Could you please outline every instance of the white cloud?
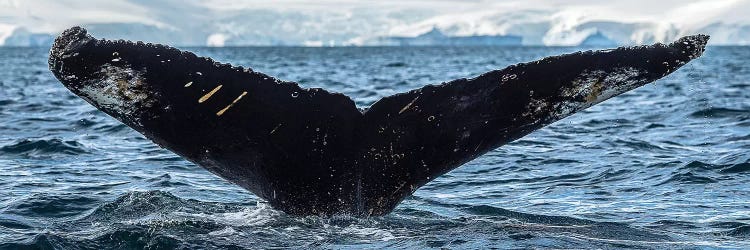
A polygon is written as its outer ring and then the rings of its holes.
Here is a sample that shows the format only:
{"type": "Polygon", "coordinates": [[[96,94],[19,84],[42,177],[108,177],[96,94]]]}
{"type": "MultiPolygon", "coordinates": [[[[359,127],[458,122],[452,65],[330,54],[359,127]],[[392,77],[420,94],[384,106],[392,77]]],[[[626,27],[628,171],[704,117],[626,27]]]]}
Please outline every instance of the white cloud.
{"type": "Polygon", "coordinates": [[[218,33],[213,34],[209,35],[206,41],[206,45],[212,47],[221,47],[225,46],[226,41],[228,38],[228,36],[224,34],[218,33]]]}
{"type": "Polygon", "coordinates": [[[29,30],[36,32],[56,32],[73,25],[89,23],[139,23],[163,27],[170,26],[152,18],[149,7],[126,1],[69,0],[5,0],[5,4],[0,4],[0,17],[4,17],[0,22],[24,27],[29,30]]]}
{"type": "Polygon", "coordinates": [[[16,28],[15,26],[11,25],[4,24],[0,24],[0,45],[4,45],[4,41],[10,36],[11,36],[14,31],[16,28]]]}

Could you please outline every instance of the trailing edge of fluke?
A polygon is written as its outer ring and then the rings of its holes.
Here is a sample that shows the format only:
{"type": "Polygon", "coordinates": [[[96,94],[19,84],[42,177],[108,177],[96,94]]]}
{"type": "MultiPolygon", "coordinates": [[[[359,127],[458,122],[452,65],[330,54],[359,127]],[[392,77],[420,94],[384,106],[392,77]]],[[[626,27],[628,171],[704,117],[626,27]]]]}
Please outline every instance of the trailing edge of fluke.
{"type": "Polygon", "coordinates": [[[223,64],[163,45],[124,41],[95,40],[81,27],[74,27],[63,32],[55,41],[50,53],[49,66],[56,77],[75,94],[164,147],[267,200],[274,207],[294,215],[317,215],[348,214],[358,216],[383,215],[392,211],[397,204],[421,186],[449,171],[489,151],[526,135],[544,126],[610,98],[666,76],[702,54],[709,37],[704,35],[686,36],[673,43],[582,52],[552,57],[488,72],[470,79],[459,79],[386,97],[364,110],[359,110],[349,97],[317,88],[303,89],[295,83],[280,80],[252,70],[223,64]]]}

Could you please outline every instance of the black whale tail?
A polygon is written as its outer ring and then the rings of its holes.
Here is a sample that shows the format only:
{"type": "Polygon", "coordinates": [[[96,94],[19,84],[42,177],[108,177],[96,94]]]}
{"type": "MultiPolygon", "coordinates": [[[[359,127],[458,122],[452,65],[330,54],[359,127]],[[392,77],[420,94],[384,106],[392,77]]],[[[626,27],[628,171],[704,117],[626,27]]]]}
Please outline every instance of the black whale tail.
{"type": "Polygon", "coordinates": [[[220,63],[166,46],[122,41],[95,40],[84,29],[76,27],[64,32],[55,42],[50,53],[50,70],[67,88],[101,110],[140,132],[158,144],[267,200],[274,206],[290,214],[329,214],[380,215],[388,213],[402,200],[427,182],[491,150],[553,122],[612,97],[664,77],[703,53],[708,37],[701,35],[685,37],[669,45],[660,44],[600,51],[591,51],[551,57],[486,73],[471,79],[460,79],[383,98],[362,113],[347,96],[318,89],[302,89],[296,83],[281,81],[261,73],[220,63]]]}
{"type": "Polygon", "coordinates": [[[385,98],[374,104],[365,114],[365,122],[359,138],[369,146],[360,148],[360,157],[374,163],[363,169],[363,176],[375,176],[379,181],[365,181],[364,193],[393,193],[389,198],[369,197],[363,207],[376,208],[373,214],[385,214],[417,188],[439,176],[489,151],[526,135],[538,129],[588,107],[666,76],[692,60],[702,55],[709,37],[704,35],[696,35],[682,38],[668,45],[659,44],[600,51],[590,51],[550,57],[537,61],[514,65],[501,70],[492,71],[471,79],[460,79],[434,86],[430,86],[385,98]]]}

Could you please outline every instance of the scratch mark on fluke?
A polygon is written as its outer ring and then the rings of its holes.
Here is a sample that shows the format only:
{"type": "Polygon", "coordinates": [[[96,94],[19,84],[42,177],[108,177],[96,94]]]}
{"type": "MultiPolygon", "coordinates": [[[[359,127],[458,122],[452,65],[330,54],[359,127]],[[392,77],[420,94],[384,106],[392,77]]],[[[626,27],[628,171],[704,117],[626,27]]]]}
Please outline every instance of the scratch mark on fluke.
{"type": "Polygon", "coordinates": [[[399,114],[401,114],[410,108],[419,98],[419,96],[418,96],[415,98],[405,106],[399,111],[399,114]]]}
{"type": "Polygon", "coordinates": [[[221,116],[222,115],[230,108],[234,105],[248,93],[245,91],[243,91],[237,98],[232,101],[232,103],[231,103],[221,110],[216,113],[217,116],[221,116]]]}
{"type": "Polygon", "coordinates": [[[202,103],[206,101],[213,95],[222,88],[223,85],[219,85],[213,89],[209,92],[201,97],[198,101],[200,103],[202,103]]]}
{"type": "Polygon", "coordinates": [[[304,89],[292,82],[285,82],[256,71],[224,64],[164,45],[93,39],[83,28],[75,27],[65,31],[57,38],[50,52],[49,65],[52,72],[67,88],[102,111],[126,124],[161,146],[252,192],[284,212],[296,215],[317,215],[347,214],[362,216],[387,214],[415,190],[441,175],[485,153],[595,104],[661,78],[703,54],[709,36],[699,35],[684,37],[673,43],[581,52],[544,58],[534,62],[517,64],[468,79],[459,79],[406,92],[383,98],[362,112],[348,96],[319,89],[304,89]],[[195,81],[202,83],[222,83],[196,101],[185,89],[195,81]],[[421,115],[398,115],[417,108],[421,115]],[[215,119],[226,113],[231,111],[232,119],[215,119]],[[120,59],[114,66],[112,56],[120,59]]]}

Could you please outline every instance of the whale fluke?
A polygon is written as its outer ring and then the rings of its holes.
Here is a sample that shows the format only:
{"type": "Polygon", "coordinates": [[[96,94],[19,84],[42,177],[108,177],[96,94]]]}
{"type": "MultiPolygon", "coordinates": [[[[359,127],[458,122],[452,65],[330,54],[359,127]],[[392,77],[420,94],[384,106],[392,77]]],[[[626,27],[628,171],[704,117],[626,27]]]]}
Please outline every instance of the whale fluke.
{"type": "Polygon", "coordinates": [[[348,96],[316,88],[305,89],[292,82],[282,81],[254,70],[224,64],[167,46],[140,42],[96,40],[79,26],[63,32],[56,40],[50,52],[49,65],[52,72],[71,91],[106,113],[136,130],[159,145],[254,193],[285,213],[297,215],[351,214],[357,216],[384,215],[418,188],[441,175],[489,151],[526,135],[544,126],[610,98],[666,76],[702,54],[709,37],[702,35],[684,37],[673,43],[582,52],[552,57],[488,72],[471,79],[459,79],[383,98],[365,110],[359,110],[348,96]]]}

